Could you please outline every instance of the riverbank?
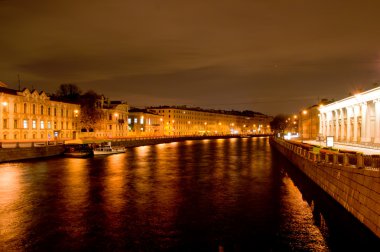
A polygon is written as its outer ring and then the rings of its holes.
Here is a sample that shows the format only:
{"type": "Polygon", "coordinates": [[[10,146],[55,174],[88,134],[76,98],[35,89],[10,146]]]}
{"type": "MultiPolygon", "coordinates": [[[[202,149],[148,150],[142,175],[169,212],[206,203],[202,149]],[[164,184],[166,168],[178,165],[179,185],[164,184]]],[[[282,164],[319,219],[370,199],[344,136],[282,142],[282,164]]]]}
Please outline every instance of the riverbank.
{"type": "Polygon", "coordinates": [[[323,190],[327,193],[368,228],[380,239],[380,171],[378,163],[378,157],[374,156],[364,156],[361,154],[329,152],[313,152],[311,147],[309,150],[306,145],[301,146],[291,142],[273,138],[270,143],[281,153],[296,166],[323,190]]]}
{"type": "MultiPolygon", "coordinates": [[[[63,142],[22,142],[18,143],[1,143],[0,154],[0,163],[14,161],[58,156],[62,155],[65,149],[65,146],[63,142]]],[[[165,143],[176,142],[190,140],[217,139],[222,139],[242,137],[266,137],[270,135],[253,135],[249,136],[243,135],[220,135],[216,136],[173,136],[151,137],[142,137],[118,139],[99,139],[95,142],[111,142],[115,146],[123,146],[127,148],[165,143]]],[[[91,144],[91,139],[86,142],[91,144]]]]}

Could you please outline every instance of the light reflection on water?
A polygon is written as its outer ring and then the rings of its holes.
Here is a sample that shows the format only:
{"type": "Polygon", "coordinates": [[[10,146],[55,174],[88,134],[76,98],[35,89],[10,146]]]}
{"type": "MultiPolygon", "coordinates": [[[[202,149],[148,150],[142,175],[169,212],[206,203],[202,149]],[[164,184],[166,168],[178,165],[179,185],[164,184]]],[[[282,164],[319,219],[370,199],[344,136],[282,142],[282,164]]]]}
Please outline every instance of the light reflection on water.
{"type": "MultiPolygon", "coordinates": [[[[178,142],[126,149],[127,153],[86,159],[58,158],[29,162],[0,164],[0,250],[68,250],[187,251],[244,251],[248,250],[269,251],[325,251],[343,248],[339,227],[329,215],[342,214],[336,210],[323,211],[323,206],[315,195],[319,189],[306,188],[307,194],[302,193],[287,172],[292,166],[281,156],[270,148],[268,138],[244,138],[178,142]]],[[[360,246],[360,241],[349,239],[352,243],[360,246]]],[[[346,229],[345,234],[355,237],[356,233],[348,234],[346,229]]]]}

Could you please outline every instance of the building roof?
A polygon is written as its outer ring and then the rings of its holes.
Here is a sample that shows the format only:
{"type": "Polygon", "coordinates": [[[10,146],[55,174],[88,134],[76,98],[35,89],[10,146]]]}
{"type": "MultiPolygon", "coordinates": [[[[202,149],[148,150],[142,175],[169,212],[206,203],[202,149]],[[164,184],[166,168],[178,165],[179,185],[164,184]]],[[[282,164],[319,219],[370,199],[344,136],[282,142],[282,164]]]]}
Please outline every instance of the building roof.
{"type": "Polygon", "coordinates": [[[18,91],[13,89],[10,89],[6,87],[2,86],[0,86],[0,92],[3,93],[14,95],[18,95],[17,94],[18,91]]]}

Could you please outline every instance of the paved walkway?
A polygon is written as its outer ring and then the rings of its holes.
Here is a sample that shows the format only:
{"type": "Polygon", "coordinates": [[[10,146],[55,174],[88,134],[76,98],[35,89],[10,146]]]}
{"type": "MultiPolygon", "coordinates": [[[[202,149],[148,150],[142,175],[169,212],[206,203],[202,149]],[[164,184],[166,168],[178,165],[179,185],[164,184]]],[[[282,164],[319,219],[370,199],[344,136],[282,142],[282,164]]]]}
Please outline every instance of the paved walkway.
{"type": "MultiPolygon", "coordinates": [[[[336,143],[333,148],[338,149],[346,150],[355,151],[361,152],[366,155],[372,155],[376,154],[380,155],[380,149],[374,147],[370,147],[354,145],[344,144],[336,143]]],[[[309,140],[305,140],[302,142],[316,145],[320,145],[324,147],[326,146],[326,145],[325,141],[319,142],[320,141],[309,140]]]]}

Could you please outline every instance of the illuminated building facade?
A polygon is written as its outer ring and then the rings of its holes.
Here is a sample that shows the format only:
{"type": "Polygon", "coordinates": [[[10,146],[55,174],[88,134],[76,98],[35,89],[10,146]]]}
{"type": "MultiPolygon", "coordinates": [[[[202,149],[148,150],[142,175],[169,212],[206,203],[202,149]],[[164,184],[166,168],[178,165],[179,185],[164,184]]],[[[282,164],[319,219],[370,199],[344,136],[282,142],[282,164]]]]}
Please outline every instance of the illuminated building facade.
{"type": "Polygon", "coordinates": [[[78,135],[77,127],[78,121],[78,114],[80,111],[80,105],[67,103],[52,100],[47,96],[45,92],[39,92],[35,90],[31,91],[27,89],[20,91],[7,88],[5,84],[0,84],[0,100],[1,104],[0,113],[0,141],[47,141],[54,140],[75,139],[78,135]]]}
{"type": "Polygon", "coordinates": [[[314,105],[302,111],[301,110],[297,117],[298,121],[298,126],[300,137],[305,140],[305,139],[309,139],[316,140],[319,135],[320,130],[319,129],[320,125],[319,120],[320,111],[319,113],[319,105],[314,105]]]}
{"type": "Polygon", "coordinates": [[[320,107],[320,134],[324,136],[334,136],[335,141],[366,144],[380,144],[380,89],[379,87],[341,100],[324,106],[320,107]]]}
{"type": "Polygon", "coordinates": [[[248,116],[237,112],[209,110],[204,110],[195,108],[179,107],[170,107],[165,106],[150,108],[148,110],[162,117],[163,131],[165,135],[214,135],[221,134],[219,135],[232,134],[266,134],[271,133],[269,123],[272,119],[271,117],[257,113],[248,116]]]}
{"type": "Polygon", "coordinates": [[[101,111],[101,117],[95,128],[94,132],[81,132],[81,137],[86,137],[107,138],[122,138],[128,136],[128,123],[129,106],[126,102],[120,101],[113,101],[105,100],[103,96],[97,105],[97,106],[101,111]]]}
{"type": "Polygon", "coordinates": [[[130,135],[134,135],[139,136],[143,135],[150,136],[156,136],[163,135],[163,117],[159,115],[149,111],[145,109],[138,109],[134,108],[129,111],[128,123],[130,135]]]}

